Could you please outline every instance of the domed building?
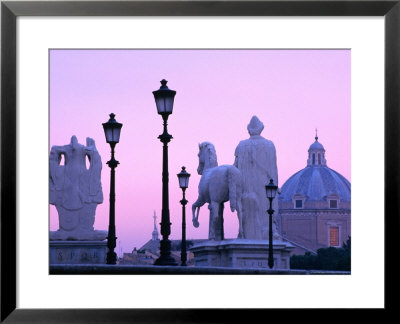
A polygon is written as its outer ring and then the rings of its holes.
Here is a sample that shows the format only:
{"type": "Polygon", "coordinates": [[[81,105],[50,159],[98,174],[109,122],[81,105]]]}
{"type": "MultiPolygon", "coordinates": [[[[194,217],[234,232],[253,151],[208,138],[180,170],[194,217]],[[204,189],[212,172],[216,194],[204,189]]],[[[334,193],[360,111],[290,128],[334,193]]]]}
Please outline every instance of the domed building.
{"type": "Polygon", "coordinates": [[[325,149],[316,136],[315,141],[309,148],[307,166],[290,177],[283,185],[278,199],[279,205],[279,214],[278,221],[281,236],[296,246],[293,254],[303,254],[307,251],[316,253],[319,248],[334,247],[341,247],[351,234],[351,184],[345,177],[327,166],[325,155],[325,149]]]}

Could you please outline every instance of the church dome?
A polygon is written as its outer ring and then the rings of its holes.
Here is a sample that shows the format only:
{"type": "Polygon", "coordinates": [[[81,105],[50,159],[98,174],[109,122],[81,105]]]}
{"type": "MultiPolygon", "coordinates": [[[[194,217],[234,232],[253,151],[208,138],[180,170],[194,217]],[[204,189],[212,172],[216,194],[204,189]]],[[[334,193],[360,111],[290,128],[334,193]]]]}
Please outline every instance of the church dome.
{"type": "Polygon", "coordinates": [[[299,171],[289,178],[284,184],[281,189],[281,193],[278,198],[283,201],[291,201],[295,195],[304,196],[307,200],[318,201],[327,200],[327,197],[332,196],[338,196],[341,201],[350,202],[351,194],[351,186],[348,180],[337,172],[327,167],[317,167],[307,166],[307,167],[299,171]]]}
{"type": "MultiPolygon", "coordinates": [[[[298,199],[303,201],[306,206],[308,202],[326,202],[330,200],[336,200],[342,202],[350,203],[351,199],[351,184],[345,177],[328,167],[325,158],[325,150],[322,144],[318,142],[318,138],[316,135],[315,141],[310,147],[308,151],[309,156],[307,162],[307,166],[293,175],[283,184],[279,198],[279,202],[294,202],[298,199]]],[[[307,207],[300,203],[303,208],[307,207]]],[[[320,205],[321,209],[325,205],[320,205]]]]}

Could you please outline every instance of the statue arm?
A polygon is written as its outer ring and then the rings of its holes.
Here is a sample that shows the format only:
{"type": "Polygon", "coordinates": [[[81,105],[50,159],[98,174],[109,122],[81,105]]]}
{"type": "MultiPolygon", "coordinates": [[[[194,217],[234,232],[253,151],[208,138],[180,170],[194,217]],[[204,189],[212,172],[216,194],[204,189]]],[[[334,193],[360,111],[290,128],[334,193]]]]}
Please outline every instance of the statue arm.
{"type": "Polygon", "coordinates": [[[270,159],[271,157],[270,165],[272,165],[272,177],[277,177],[273,179],[274,183],[274,184],[278,186],[278,176],[277,161],[276,150],[274,145],[272,142],[272,153],[270,159]]]}
{"type": "Polygon", "coordinates": [[[271,177],[273,180],[275,185],[278,185],[278,175],[277,162],[276,151],[275,147],[271,141],[271,144],[266,151],[264,157],[259,162],[256,158],[254,162],[256,165],[261,171],[261,172],[266,174],[269,179],[268,178],[268,182],[271,177]]]}
{"type": "Polygon", "coordinates": [[[238,167],[238,146],[235,150],[234,156],[235,156],[234,162],[233,164],[237,169],[238,167]]]}

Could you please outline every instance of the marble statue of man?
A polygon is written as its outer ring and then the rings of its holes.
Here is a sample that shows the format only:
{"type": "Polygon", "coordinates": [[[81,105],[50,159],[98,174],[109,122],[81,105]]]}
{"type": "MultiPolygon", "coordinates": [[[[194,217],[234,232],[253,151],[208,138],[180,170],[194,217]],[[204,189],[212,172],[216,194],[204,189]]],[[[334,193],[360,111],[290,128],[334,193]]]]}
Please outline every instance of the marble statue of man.
{"type": "Polygon", "coordinates": [[[62,146],[52,146],[50,154],[50,204],[55,205],[59,216],[59,230],[54,232],[50,232],[50,240],[104,240],[107,235],[107,231],[95,231],[93,226],[95,219],[95,212],[97,205],[103,202],[103,196],[101,182],[101,173],[102,165],[101,158],[96,148],[95,141],[90,138],[86,138],[86,146],[79,144],[76,136],[72,136],[70,144],[62,146]],[[86,168],[86,158],[88,158],[90,166],[86,168]],[[60,165],[62,156],[64,156],[64,165],[60,165]]]}
{"type": "MultiPolygon", "coordinates": [[[[276,151],[273,142],[264,138],[260,135],[264,128],[263,123],[254,115],[247,127],[250,137],[249,139],[240,141],[235,151],[235,160],[234,164],[240,171],[242,175],[243,187],[242,205],[244,238],[249,239],[258,239],[267,240],[269,237],[269,217],[267,211],[269,207],[269,202],[266,196],[266,192],[265,185],[269,184],[269,179],[273,179],[275,185],[278,185],[278,177],[276,151]]],[[[278,198],[274,199],[272,207],[275,211],[273,215],[273,231],[274,239],[279,239],[276,223],[276,216],[278,213],[278,198]]]]}

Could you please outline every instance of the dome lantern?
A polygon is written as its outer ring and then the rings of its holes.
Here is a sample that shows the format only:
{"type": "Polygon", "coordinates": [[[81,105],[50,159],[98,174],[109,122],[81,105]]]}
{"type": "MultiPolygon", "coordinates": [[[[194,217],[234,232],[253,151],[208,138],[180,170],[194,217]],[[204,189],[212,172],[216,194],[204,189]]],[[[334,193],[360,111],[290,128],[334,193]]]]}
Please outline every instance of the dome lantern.
{"type": "Polygon", "coordinates": [[[309,147],[308,154],[307,166],[326,166],[325,151],[325,150],[322,144],[318,142],[318,140],[317,129],[316,131],[315,142],[309,147]]]}

